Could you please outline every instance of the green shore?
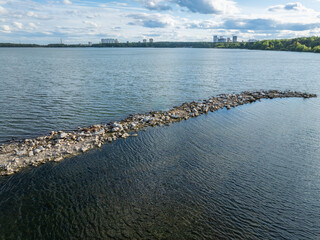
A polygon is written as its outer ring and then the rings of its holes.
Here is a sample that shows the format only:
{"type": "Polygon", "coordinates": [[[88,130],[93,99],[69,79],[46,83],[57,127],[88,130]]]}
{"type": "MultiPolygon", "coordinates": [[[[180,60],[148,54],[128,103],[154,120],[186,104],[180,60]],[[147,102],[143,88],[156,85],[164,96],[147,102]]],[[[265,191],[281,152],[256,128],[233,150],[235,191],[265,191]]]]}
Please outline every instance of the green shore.
{"type": "Polygon", "coordinates": [[[269,50],[284,51],[309,52],[320,53],[320,37],[304,37],[302,38],[287,39],[275,40],[265,40],[254,42],[234,42],[224,43],[202,42],[164,42],[142,43],[138,43],[134,42],[130,43],[99,44],[86,45],[82,44],[49,44],[45,45],[31,44],[0,43],[0,47],[37,47],[54,48],[77,47],[88,48],[92,47],[97,48],[107,48],[109,47],[124,48],[128,47],[133,48],[137,47],[140,48],[219,48],[242,49],[269,50]]]}

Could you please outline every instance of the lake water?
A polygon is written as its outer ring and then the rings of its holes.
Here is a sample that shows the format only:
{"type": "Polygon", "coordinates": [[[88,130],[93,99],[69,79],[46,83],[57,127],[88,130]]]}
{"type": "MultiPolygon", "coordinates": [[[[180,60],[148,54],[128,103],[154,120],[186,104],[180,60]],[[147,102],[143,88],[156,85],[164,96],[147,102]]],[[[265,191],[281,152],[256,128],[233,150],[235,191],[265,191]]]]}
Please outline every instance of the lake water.
{"type": "MultiPolygon", "coordinates": [[[[12,176],[0,178],[0,239],[222,239],[320,239],[320,98],[310,99],[282,99],[266,100],[228,110],[223,110],[166,127],[151,128],[137,137],[117,141],[83,155],[67,159],[60,163],[49,163],[36,168],[28,168],[12,176]]],[[[210,49],[14,49],[0,48],[0,144],[11,138],[20,139],[47,134],[52,130],[71,129],[81,126],[119,120],[132,113],[165,110],[187,101],[204,99],[217,94],[250,90],[270,89],[306,91],[320,95],[320,82],[318,73],[320,54],[286,52],[210,49]]]]}

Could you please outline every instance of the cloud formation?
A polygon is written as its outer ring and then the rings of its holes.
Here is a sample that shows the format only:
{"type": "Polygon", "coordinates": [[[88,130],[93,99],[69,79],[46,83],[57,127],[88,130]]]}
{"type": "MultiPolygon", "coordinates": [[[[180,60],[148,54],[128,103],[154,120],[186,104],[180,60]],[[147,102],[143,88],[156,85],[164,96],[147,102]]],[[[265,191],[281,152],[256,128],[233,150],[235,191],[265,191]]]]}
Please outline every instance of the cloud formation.
{"type": "Polygon", "coordinates": [[[144,7],[150,10],[164,11],[173,9],[170,5],[175,5],[182,8],[185,8],[194,13],[207,14],[220,14],[233,13],[238,11],[237,7],[235,2],[231,0],[138,0],[139,3],[143,4],[144,7]]]}
{"type": "Polygon", "coordinates": [[[269,7],[268,10],[269,11],[273,12],[278,11],[305,11],[309,10],[300,3],[301,2],[297,2],[295,3],[288,3],[284,5],[278,5],[269,7]]]}
{"type": "Polygon", "coordinates": [[[69,0],[63,0],[63,3],[67,5],[71,5],[73,3],[69,0]]]}
{"type": "Polygon", "coordinates": [[[0,15],[7,13],[7,10],[1,6],[0,7],[0,15]]]}
{"type": "Polygon", "coordinates": [[[174,2],[178,5],[182,7],[186,7],[189,10],[194,13],[209,14],[222,14],[233,13],[237,11],[236,3],[234,1],[228,0],[174,0],[174,2]]]}
{"type": "Polygon", "coordinates": [[[161,0],[139,0],[140,3],[144,5],[143,6],[149,10],[164,11],[170,10],[172,9],[168,4],[161,0]]]}
{"type": "Polygon", "coordinates": [[[135,20],[135,21],[127,23],[130,25],[136,25],[145,27],[150,28],[163,28],[171,26],[174,26],[175,21],[172,17],[168,15],[154,14],[130,14],[126,16],[135,20]]]}
{"type": "Polygon", "coordinates": [[[61,37],[65,43],[74,43],[99,42],[101,38],[118,38],[120,42],[133,41],[141,41],[143,37],[153,36],[156,41],[212,41],[212,35],[222,35],[227,36],[238,35],[239,39],[258,38],[256,39],[320,35],[320,8],[312,9],[312,4],[296,2],[271,6],[266,2],[255,5],[253,2],[249,9],[239,1],[233,0],[138,0],[130,1],[126,0],[112,1],[84,1],[62,0],[0,0],[0,41],[5,42],[51,43],[59,41],[61,37]]]}

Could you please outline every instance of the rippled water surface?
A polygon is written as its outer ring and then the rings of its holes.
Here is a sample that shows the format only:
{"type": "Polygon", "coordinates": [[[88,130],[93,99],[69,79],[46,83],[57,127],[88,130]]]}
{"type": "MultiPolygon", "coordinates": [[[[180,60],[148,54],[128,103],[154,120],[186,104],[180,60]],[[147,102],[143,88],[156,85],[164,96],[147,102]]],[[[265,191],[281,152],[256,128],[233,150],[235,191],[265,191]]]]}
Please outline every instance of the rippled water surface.
{"type": "MultiPolygon", "coordinates": [[[[151,128],[137,137],[106,144],[100,149],[57,163],[49,163],[37,168],[28,168],[15,175],[0,178],[0,239],[233,239],[320,239],[320,99],[282,99],[268,100],[238,107],[229,111],[223,110],[166,127],[151,128]]],[[[19,139],[45,134],[52,130],[73,129],[80,125],[87,125],[120,119],[131,113],[164,110],[187,101],[203,99],[219,93],[262,89],[297,90],[320,94],[320,84],[318,70],[320,54],[260,51],[204,49],[10,49],[0,48],[0,143],[13,137],[19,139]]]]}

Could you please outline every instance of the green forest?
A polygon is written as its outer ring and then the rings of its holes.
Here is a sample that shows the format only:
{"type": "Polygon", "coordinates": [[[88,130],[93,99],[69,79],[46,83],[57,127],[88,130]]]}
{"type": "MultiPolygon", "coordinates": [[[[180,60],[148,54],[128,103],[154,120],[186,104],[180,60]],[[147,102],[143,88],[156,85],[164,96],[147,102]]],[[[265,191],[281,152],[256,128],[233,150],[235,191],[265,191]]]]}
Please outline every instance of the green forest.
{"type": "Polygon", "coordinates": [[[311,52],[320,53],[320,37],[304,37],[302,38],[289,39],[275,40],[266,40],[254,42],[249,42],[227,43],[218,43],[214,44],[214,47],[219,48],[237,48],[246,49],[269,50],[288,51],[307,52],[311,52]]]}
{"type": "Polygon", "coordinates": [[[78,44],[71,45],[63,44],[50,44],[46,45],[26,44],[0,43],[0,47],[46,47],[50,48],[69,47],[94,47],[98,48],[111,47],[140,47],[163,48],[227,48],[246,49],[267,50],[288,51],[307,52],[311,52],[320,53],[320,37],[304,37],[302,38],[289,39],[273,40],[265,40],[254,42],[219,43],[207,42],[171,42],[137,43],[136,42],[128,43],[99,44],[88,45],[78,44]]]}

